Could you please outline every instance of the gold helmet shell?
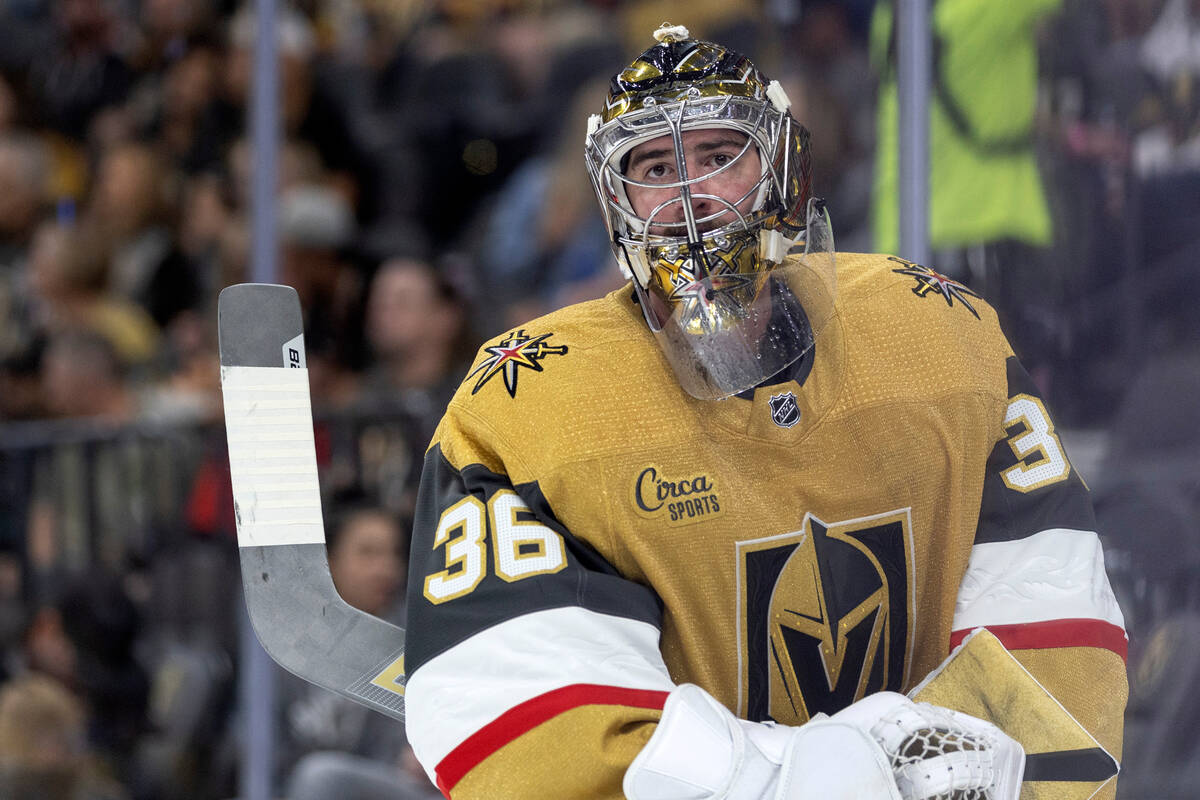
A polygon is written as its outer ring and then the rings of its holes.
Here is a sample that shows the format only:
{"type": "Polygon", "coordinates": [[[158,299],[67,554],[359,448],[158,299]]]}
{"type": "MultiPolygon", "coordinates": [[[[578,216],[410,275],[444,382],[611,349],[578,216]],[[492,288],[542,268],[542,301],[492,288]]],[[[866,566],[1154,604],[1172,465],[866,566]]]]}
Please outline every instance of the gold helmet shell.
{"type": "Polygon", "coordinates": [[[647,98],[653,98],[653,102],[669,102],[694,97],[739,96],[762,100],[766,95],[767,83],[762,75],[747,58],[718,44],[690,39],[685,27],[665,25],[654,33],[659,43],[645,51],[613,78],[601,120],[608,122],[631,110],[643,107],[647,98]]]}

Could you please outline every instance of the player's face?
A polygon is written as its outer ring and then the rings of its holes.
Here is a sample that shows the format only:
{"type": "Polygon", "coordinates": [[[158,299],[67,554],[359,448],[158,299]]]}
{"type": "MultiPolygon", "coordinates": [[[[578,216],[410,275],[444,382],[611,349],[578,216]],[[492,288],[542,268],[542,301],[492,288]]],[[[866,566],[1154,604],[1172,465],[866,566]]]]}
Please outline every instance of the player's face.
{"type": "MultiPolygon", "coordinates": [[[[698,129],[683,132],[682,141],[688,181],[710,174],[732,163],[729,168],[709,178],[690,184],[693,214],[698,221],[719,213],[714,219],[698,224],[700,233],[723,226],[737,219],[736,215],[724,204],[704,195],[719,197],[745,215],[751,210],[755,192],[751,191],[762,175],[757,147],[751,146],[743,153],[747,140],[745,134],[723,129],[698,129]]],[[[681,181],[671,134],[665,135],[641,144],[631,150],[625,172],[626,177],[645,184],[671,184],[681,181]]],[[[635,214],[647,220],[659,205],[679,196],[679,187],[658,188],[626,184],[628,196],[635,214]]],[[[653,223],[682,223],[685,218],[682,202],[676,201],[654,214],[653,223]]],[[[678,225],[651,225],[652,232],[684,236],[684,229],[678,225]]]]}

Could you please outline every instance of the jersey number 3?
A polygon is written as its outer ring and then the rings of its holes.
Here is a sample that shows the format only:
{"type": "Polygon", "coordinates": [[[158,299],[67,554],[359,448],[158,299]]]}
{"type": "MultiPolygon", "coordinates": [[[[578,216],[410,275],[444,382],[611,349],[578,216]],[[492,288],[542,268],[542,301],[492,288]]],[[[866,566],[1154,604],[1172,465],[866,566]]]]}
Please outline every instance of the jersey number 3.
{"type": "Polygon", "coordinates": [[[532,511],[513,490],[496,491],[485,506],[477,497],[467,496],[443,512],[435,534],[434,549],[445,546],[445,569],[425,578],[424,595],[431,603],[438,604],[470,593],[477,587],[487,572],[487,529],[493,530],[494,569],[497,576],[509,583],[535,575],[558,572],[566,566],[565,547],[561,535],[534,519],[532,511]]]}
{"type": "Polygon", "coordinates": [[[1010,436],[1007,442],[1018,460],[1017,464],[1000,475],[1010,489],[1025,493],[1066,479],[1070,473],[1070,465],[1060,440],[1039,398],[1026,394],[1018,394],[1010,399],[1005,419],[1006,428],[1021,427],[1010,436]]]}

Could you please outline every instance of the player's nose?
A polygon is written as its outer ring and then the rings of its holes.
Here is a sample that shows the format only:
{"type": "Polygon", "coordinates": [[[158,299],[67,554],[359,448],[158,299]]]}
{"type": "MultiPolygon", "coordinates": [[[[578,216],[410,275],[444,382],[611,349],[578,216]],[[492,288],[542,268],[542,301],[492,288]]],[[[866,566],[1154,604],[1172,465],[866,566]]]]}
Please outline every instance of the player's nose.
{"type": "Polygon", "coordinates": [[[718,212],[718,204],[710,194],[711,190],[705,186],[704,182],[700,182],[692,187],[690,202],[693,218],[699,221],[707,218],[718,212]]]}

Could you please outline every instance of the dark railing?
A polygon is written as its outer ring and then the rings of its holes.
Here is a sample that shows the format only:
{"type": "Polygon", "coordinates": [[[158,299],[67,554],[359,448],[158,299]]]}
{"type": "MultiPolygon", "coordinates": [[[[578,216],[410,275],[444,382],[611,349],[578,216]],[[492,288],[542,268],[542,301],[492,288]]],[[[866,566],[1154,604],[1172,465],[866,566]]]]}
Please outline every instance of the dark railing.
{"type": "MultiPolygon", "coordinates": [[[[87,569],[96,565],[118,570],[140,563],[194,535],[234,536],[228,486],[228,475],[223,426],[219,423],[156,424],[142,422],[118,426],[82,421],[40,421],[0,425],[0,543],[29,559],[31,568],[87,569]]],[[[326,503],[351,486],[403,516],[408,514],[428,430],[402,411],[353,411],[318,413],[315,423],[319,470],[326,503]]]]}
{"type": "MultiPolygon", "coordinates": [[[[2,602],[31,611],[53,598],[65,578],[102,570],[119,575],[142,611],[138,653],[156,687],[145,738],[135,755],[137,776],[143,794],[170,800],[215,800],[233,795],[240,764],[235,709],[237,680],[243,658],[241,592],[224,427],[220,422],[161,424],[145,422],[116,426],[80,421],[45,421],[0,425],[0,556],[18,562],[22,578],[19,597],[3,597],[2,602]]],[[[314,427],[324,507],[327,513],[347,494],[394,511],[407,531],[428,428],[400,409],[317,413],[314,427]]],[[[0,643],[5,649],[20,649],[16,639],[0,643]]]]}
{"type": "Polygon", "coordinates": [[[9,424],[0,429],[0,492],[3,498],[5,538],[28,558],[33,569],[54,567],[74,571],[100,565],[117,570],[144,559],[183,533],[182,514],[197,469],[217,430],[212,426],[160,426],[138,425],[115,427],[79,422],[9,424]]]}

